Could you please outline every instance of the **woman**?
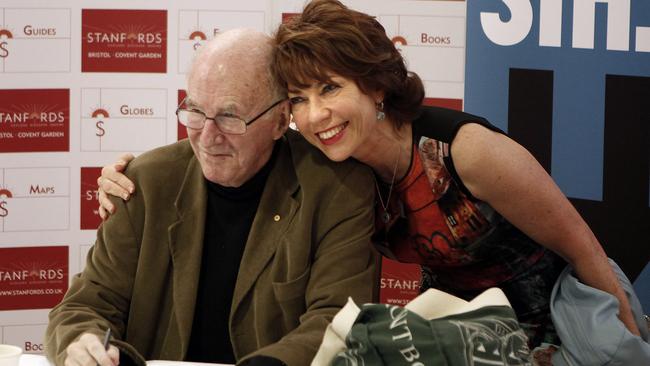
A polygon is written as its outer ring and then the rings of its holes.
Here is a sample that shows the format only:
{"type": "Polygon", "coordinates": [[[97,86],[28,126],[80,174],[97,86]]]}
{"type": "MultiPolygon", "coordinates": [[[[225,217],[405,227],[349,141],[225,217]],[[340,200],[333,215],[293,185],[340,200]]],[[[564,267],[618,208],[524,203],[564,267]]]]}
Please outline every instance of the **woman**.
{"type": "MultiPolygon", "coordinates": [[[[490,287],[501,286],[511,302],[534,347],[546,341],[554,343],[548,305],[551,289],[559,273],[568,261],[583,283],[613,294],[620,302],[620,318],[632,333],[640,334],[631,314],[628,302],[602,248],[589,228],[545,171],[527,151],[482,118],[443,109],[420,107],[424,94],[423,84],[417,75],[406,70],[402,56],[374,18],[347,8],[336,0],[314,0],[300,14],[277,30],[273,71],[286,86],[291,103],[293,120],[304,137],[331,159],[337,161],[353,158],[372,167],[376,175],[377,203],[376,243],[383,254],[401,261],[422,264],[424,277],[423,288],[436,287],[461,297],[470,298],[490,287]]],[[[124,192],[105,182],[104,188],[113,192],[124,192]]],[[[116,182],[126,187],[125,177],[120,177],[116,182]]]]}

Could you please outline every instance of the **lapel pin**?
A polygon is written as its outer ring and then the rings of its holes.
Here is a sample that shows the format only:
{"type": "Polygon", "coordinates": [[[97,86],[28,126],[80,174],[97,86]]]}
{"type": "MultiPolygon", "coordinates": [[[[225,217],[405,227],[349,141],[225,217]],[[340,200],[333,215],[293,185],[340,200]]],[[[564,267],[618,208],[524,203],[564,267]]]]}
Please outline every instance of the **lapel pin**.
{"type": "Polygon", "coordinates": [[[281,217],[280,215],[276,214],[275,216],[274,214],[273,220],[276,222],[280,221],[281,217]]]}

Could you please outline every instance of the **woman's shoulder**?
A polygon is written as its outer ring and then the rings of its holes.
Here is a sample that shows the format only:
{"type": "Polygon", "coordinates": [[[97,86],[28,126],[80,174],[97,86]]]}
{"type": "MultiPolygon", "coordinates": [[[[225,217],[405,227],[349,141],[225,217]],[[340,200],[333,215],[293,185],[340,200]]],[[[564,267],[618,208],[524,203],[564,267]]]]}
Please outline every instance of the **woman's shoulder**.
{"type": "Polygon", "coordinates": [[[451,143],[455,138],[459,130],[466,124],[475,124],[480,125],[495,132],[504,133],[501,129],[491,124],[487,119],[468,113],[447,108],[424,106],[421,110],[419,117],[412,122],[414,136],[422,136],[431,138],[446,143],[451,143]]]}

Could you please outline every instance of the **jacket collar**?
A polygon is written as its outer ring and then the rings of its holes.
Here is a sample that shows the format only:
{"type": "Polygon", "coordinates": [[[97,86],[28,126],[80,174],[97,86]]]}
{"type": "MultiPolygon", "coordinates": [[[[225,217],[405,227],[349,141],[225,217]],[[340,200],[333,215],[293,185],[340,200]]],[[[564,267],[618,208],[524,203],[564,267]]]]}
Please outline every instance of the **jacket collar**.
{"type": "Polygon", "coordinates": [[[195,304],[200,273],[207,202],[207,186],[199,163],[195,156],[192,156],[188,163],[182,183],[174,203],[178,220],[168,227],[169,243],[173,269],[172,274],[173,313],[178,329],[178,339],[166,338],[170,344],[165,349],[177,349],[180,353],[177,358],[182,360],[188,348],[194,314],[195,304]]]}
{"type": "MultiPolygon", "coordinates": [[[[178,331],[178,339],[167,338],[170,349],[178,349],[178,359],[183,359],[188,349],[193,320],[200,273],[207,203],[207,186],[198,160],[193,155],[189,162],[180,188],[174,204],[177,212],[177,221],[168,227],[169,243],[173,269],[173,291],[174,315],[178,331]]],[[[230,317],[231,321],[239,306],[275,252],[280,237],[286,232],[299,205],[294,196],[299,188],[288,139],[285,135],[278,143],[282,144],[275,162],[267,180],[247,241],[241,262],[233,297],[230,317]]]]}
{"type": "Polygon", "coordinates": [[[286,232],[299,205],[294,196],[299,188],[288,139],[286,136],[277,142],[281,144],[275,164],[268,177],[248,238],[241,262],[234,292],[230,318],[231,322],[245,296],[250,290],[264,268],[275,252],[280,238],[286,232]]]}

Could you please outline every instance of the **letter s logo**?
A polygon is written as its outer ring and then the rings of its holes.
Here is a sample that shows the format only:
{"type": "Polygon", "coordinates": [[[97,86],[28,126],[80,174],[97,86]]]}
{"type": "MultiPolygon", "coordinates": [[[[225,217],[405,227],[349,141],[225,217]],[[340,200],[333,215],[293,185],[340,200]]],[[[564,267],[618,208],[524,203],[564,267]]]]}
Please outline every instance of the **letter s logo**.
{"type": "Polygon", "coordinates": [[[105,135],[105,129],[103,128],[104,122],[102,121],[97,121],[96,124],[97,132],[96,130],[96,135],[97,137],[101,137],[105,135]]]}
{"type": "Polygon", "coordinates": [[[8,203],[5,201],[0,201],[0,217],[5,217],[7,216],[9,211],[8,210],[5,206],[8,203]]]}
{"type": "Polygon", "coordinates": [[[9,56],[9,51],[7,47],[8,43],[9,42],[0,42],[0,56],[1,58],[5,58],[9,56]]]}
{"type": "Polygon", "coordinates": [[[532,26],[533,16],[533,11],[529,0],[502,0],[505,5],[509,8],[511,16],[509,22],[502,22],[499,13],[482,12],[480,16],[482,28],[487,37],[495,44],[503,46],[512,46],[522,41],[528,34],[532,26]]]}

